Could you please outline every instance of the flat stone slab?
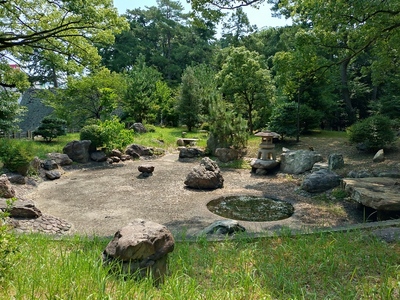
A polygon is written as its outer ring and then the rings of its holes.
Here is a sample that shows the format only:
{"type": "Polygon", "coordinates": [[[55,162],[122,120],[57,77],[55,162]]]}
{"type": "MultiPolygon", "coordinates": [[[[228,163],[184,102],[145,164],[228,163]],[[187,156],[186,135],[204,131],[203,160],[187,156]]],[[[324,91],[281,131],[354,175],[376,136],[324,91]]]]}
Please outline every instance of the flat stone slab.
{"type": "Polygon", "coordinates": [[[400,179],[384,177],[371,177],[367,178],[351,178],[343,179],[343,186],[346,192],[350,194],[350,198],[365,206],[370,207],[379,211],[400,211],[400,179]]]}

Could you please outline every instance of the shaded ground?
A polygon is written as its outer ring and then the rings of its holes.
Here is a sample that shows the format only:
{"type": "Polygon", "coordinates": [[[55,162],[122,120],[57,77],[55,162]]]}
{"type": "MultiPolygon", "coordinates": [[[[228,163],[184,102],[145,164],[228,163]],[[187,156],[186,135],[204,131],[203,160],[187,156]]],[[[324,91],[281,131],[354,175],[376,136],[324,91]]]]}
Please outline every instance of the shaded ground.
{"type": "MultiPolygon", "coordinates": [[[[144,161],[132,161],[111,165],[93,163],[66,168],[60,180],[41,182],[36,188],[24,192],[25,198],[34,200],[38,208],[44,213],[63,219],[72,224],[71,233],[106,236],[110,236],[132,219],[140,218],[164,224],[174,233],[194,235],[215,221],[223,218],[213,214],[205,207],[208,202],[221,196],[238,195],[268,196],[288,201],[294,205],[295,211],[293,216],[285,220],[269,222],[239,222],[250,232],[259,232],[272,231],[284,227],[295,229],[302,229],[320,227],[333,227],[363,222],[363,212],[357,208],[357,204],[344,200],[338,200],[324,194],[311,198],[298,193],[298,188],[301,178],[280,174],[265,176],[256,176],[248,170],[222,169],[224,180],[224,188],[211,191],[201,191],[186,188],[183,183],[187,175],[193,167],[199,164],[198,160],[184,162],[178,161],[178,153],[173,153],[154,160],[144,161]],[[137,168],[140,164],[151,164],[156,168],[152,176],[142,179],[137,168]]],[[[301,143],[289,145],[290,149],[306,149],[312,147],[326,158],[333,152],[344,154],[346,167],[340,172],[344,173],[351,169],[370,168],[391,168],[399,166],[399,154],[395,151],[389,154],[385,163],[375,165],[371,164],[373,154],[361,154],[344,141],[304,138],[301,143]]]]}

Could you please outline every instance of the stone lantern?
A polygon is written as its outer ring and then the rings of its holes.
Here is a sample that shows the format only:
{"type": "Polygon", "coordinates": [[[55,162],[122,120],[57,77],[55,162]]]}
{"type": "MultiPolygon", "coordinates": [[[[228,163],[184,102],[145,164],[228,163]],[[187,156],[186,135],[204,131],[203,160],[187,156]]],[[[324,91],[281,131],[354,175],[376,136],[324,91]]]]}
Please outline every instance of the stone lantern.
{"type": "Polygon", "coordinates": [[[266,160],[276,160],[275,147],[274,143],[273,142],[273,138],[279,136],[277,133],[269,131],[263,131],[258,133],[254,135],[262,138],[262,140],[259,146],[258,155],[257,154],[257,159],[266,160]]]}

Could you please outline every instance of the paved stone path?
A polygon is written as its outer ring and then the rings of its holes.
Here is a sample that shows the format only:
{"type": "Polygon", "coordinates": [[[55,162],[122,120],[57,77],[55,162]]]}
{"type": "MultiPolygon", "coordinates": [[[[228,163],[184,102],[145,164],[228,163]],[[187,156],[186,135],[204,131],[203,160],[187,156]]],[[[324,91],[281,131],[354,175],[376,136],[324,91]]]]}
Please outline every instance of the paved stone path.
{"type": "Polygon", "coordinates": [[[42,233],[54,235],[61,235],[68,234],[72,227],[73,226],[66,221],[60,218],[45,214],[40,217],[35,219],[16,219],[14,218],[10,221],[15,228],[15,232],[20,233],[42,233]]]}

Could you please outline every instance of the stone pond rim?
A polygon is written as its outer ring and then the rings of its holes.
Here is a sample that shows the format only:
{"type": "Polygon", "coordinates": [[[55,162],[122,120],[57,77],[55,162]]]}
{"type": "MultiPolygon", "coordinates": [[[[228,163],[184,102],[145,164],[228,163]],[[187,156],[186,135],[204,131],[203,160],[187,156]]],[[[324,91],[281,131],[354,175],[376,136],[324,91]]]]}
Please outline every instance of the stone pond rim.
{"type": "Polygon", "coordinates": [[[230,196],[225,196],[214,199],[207,203],[207,207],[212,213],[229,219],[241,221],[260,222],[279,221],[291,217],[295,211],[293,205],[288,202],[270,197],[242,195],[230,196]]]}

